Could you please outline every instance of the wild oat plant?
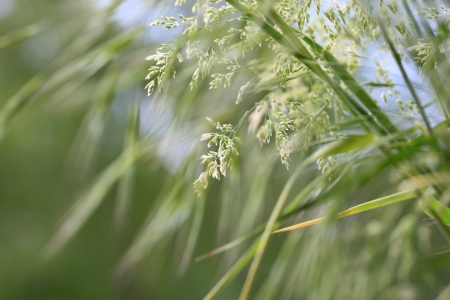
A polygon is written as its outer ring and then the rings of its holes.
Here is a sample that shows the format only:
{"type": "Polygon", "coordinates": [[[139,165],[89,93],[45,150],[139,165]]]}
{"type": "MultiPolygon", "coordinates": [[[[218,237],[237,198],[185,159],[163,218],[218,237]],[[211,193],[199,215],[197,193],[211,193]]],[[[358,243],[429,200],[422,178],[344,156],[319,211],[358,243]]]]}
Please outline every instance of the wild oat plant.
{"type": "MultiPolygon", "coordinates": [[[[223,277],[209,290],[205,284],[205,299],[237,297],[226,289],[231,282],[238,287],[240,299],[450,299],[449,247],[450,237],[450,118],[450,64],[449,57],[450,3],[446,1],[331,1],[205,0],[196,2],[176,0],[180,13],[154,19],[150,25],[173,33],[172,38],[152,52],[140,45],[139,51],[122,53],[124,47],[136,39],[137,31],[128,32],[111,40],[53,76],[37,76],[24,86],[0,111],[0,123],[4,130],[29,95],[50,90],[76,73],[82,64],[105,64],[109,66],[98,85],[97,100],[93,102],[85,126],[90,128],[83,152],[95,146],[95,134],[100,134],[104,111],[108,109],[108,95],[117,92],[117,70],[129,65],[122,75],[134,77],[128,60],[149,70],[145,82],[151,105],[158,106],[161,115],[170,108],[171,130],[159,137],[138,134],[147,115],[140,112],[142,104],[131,103],[123,152],[92,184],[73,206],[46,249],[47,254],[55,254],[73,237],[99,205],[106,194],[118,182],[119,193],[115,218],[119,225],[123,222],[133,186],[134,167],[149,153],[158,153],[170,160],[181,157],[159,198],[154,201],[148,220],[118,263],[116,271],[119,277],[137,267],[138,263],[162,245],[171,245],[173,235],[186,246],[176,259],[181,274],[188,268],[196,268],[217,255],[222,257],[223,277]],[[208,252],[195,246],[213,230],[215,241],[207,244],[218,248],[208,252]]],[[[83,84],[87,78],[79,77],[69,84],[83,84]]]]}

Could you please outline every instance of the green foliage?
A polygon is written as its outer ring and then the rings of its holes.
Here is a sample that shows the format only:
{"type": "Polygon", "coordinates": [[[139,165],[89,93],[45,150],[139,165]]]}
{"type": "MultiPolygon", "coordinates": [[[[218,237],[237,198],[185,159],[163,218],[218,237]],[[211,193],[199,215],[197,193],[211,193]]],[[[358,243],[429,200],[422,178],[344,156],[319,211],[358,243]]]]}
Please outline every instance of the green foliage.
{"type": "MultiPolygon", "coordinates": [[[[261,145],[270,143],[273,136],[282,163],[288,166],[291,154],[297,152],[305,153],[315,148],[317,152],[300,163],[282,193],[265,227],[260,240],[252,251],[255,255],[242,291],[240,299],[247,299],[270,235],[279,217],[298,172],[312,162],[317,160],[318,168],[332,180],[336,173],[342,173],[331,190],[314,197],[313,203],[335,200],[328,204],[332,217],[336,208],[346,205],[344,198],[351,195],[382,173],[387,172],[392,179],[384,190],[388,191],[405,185],[406,177],[431,176],[445,170],[448,159],[442,138],[435,135],[431,119],[441,119],[447,116],[447,100],[440,96],[446,88],[431,84],[437,100],[425,105],[417,90],[416,77],[407,72],[404,65],[411,58],[415,60],[423,78],[431,80],[436,77],[444,79],[448,70],[444,43],[448,43],[446,12],[445,6],[421,8],[412,13],[409,4],[396,1],[380,1],[377,8],[370,2],[365,4],[354,1],[341,5],[333,0],[323,4],[319,1],[282,1],[272,4],[267,1],[228,1],[208,1],[194,5],[193,11],[198,11],[197,20],[204,22],[195,35],[188,31],[186,51],[189,59],[198,59],[198,67],[192,75],[191,87],[196,86],[199,78],[211,77],[210,88],[218,88],[224,81],[224,88],[229,87],[238,70],[251,80],[238,90],[236,105],[242,105],[246,101],[244,91],[253,92],[266,91],[266,95],[243,118],[248,116],[251,132],[257,132],[256,136],[261,145]],[[362,83],[360,71],[366,65],[365,58],[377,67],[370,89],[362,83]],[[408,90],[400,88],[402,83],[391,78],[392,64],[386,69],[386,60],[394,59],[408,90]],[[382,103],[386,106],[396,102],[400,116],[394,116],[386,109],[381,108],[382,103]],[[356,172],[366,169],[363,176],[355,177],[345,168],[349,163],[356,172]],[[433,30],[427,20],[438,19],[438,30],[433,30]],[[350,183],[342,177],[352,177],[354,188],[344,187],[350,183]],[[223,69],[219,64],[225,64],[230,73],[212,71],[223,69]],[[436,157],[437,161],[424,161],[418,157],[436,157]],[[372,49],[392,54],[370,54],[372,49]],[[252,61],[243,58],[252,54],[252,61]],[[424,36],[422,26],[429,33],[424,36]],[[336,165],[333,172],[326,171],[336,165]],[[325,144],[335,141],[330,147],[325,144]],[[406,150],[407,156],[401,156],[406,150]]],[[[219,144],[219,149],[202,156],[202,162],[207,168],[193,184],[198,194],[208,187],[208,175],[219,180],[229,166],[229,153],[236,153],[234,140],[243,119],[234,131],[232,124],[225,126],[212,122],[220,132],[203,134],[202,140],[209,139],[208,147],[219,144]]],[[[413,183],[404,199],[396,194],[357,206],[336,216],[342,217],[414,197],[431,199],[430,192],[439,199],[448,192],[443,181],[430,181],[425,184],[413,183]],[[426,187],[433,188],[424,195],[420,191],[426,187]]],[[[446,208],[430,211],[429,206],[422,206],[425,212],[447,227],[446,208]]],[[[235,268],[242,269],[243,262],[250,262],[248,256],[227,274],[236,274],[235,268]]],[[[442,204],[437,200],[422,200],[434,207],[442,204]]],[[[326,181],[313,187],[318,190],[326,189],[326,181]]],[[[347,285],[349,295],[356,295],[352,285],[347,285]]],[[[382,293],[380,285],[369,298],[382,293]]],[[[311,286],[305,294],[292,291],[293,295],[309,295],[311,286]]],[[[409,264],[405,272],[412,272],[413,264],[409,264]]],[[[241,157],[243,167],[247,166],[246,157],[241,157]]],[[[312,292],[312,298],[325,299],[312,292]]],[[[386,287],[396,282],[387,280],[386,287]]],[[[328,221],[327,231],[334,225],[328,221]]],[[[242,143],[251,143],[246,136],[242,143]]],[[[386,221],[385,226],[397,226],[386,221]]],[[[216,287],[208,298],[215,294],[216,287]]]]}
{"type": "MultiPolygon", "coordinates": [[[[449,90],[446,84],[449,75],[449,9],[443,5],[426,7],[407,1],[292,1],[234,0],[178,1],[174,4],[190,11],[152,21],[150,29],[177,33],[177,38],[151,51],[147,45],[136,45],[144,29],[138,28],[101,39],[100,33],[79,49],[76,59],[67,64],[64,54],[26,83],[3,104],[0,110],[0,133],[3,137],[30,100],[51,97],[58,99],[94,80],[95,89],[86,106],[86,117],[81,126],[77,169],[82,175],[93,162],[116,96],[132,87],[147,91],[148,97],[141,102],[161,105],[154,115],[145,117],[138,100],[128,101],[129,109],[121,151],[91,183],[68,212],[46,249],[51,257],[63,248],[87,222],[117,183],[118,191],[114,217],[117,231],[123,230],[130,209],[137,169],[146,156],[158,162],[181,160],[151,202],[147,217],[122,251],[116,269],[116,277],[126,277],[153,253],[155,262],[168,246],[186,245],[173,256],[180,273],[201,266],[205,259],[223,252],[222,266],[229,269],[209,292],[203,287],[206,300],[218,296],[234,278],[237,284],[225,298],[240,290],[240,299],[413,299],[446,298],[449,283],[425,257],[436,257],[442,261],[448,273],[450,178],[449,90]],[[146,133],[142,129],[163,113],[168,112],[169,129],[162,134],[146,133]],[[190,267],[191,256],[221,245],[199,257],[200,263],[190,267]],[[429,226],[422,219],[426,213],[438,226],[429,226]],[[245,280],[237,275],[249,266],[245,280]],[[179,145],[196,139],[188,148],[179,145]]],[[[47,30],[45,26],[32,25],[0,37],[0,49],[5,49],[47,30]]],[[[117,1],[105,10],[107,20],[121,2],[117,1]]]]}

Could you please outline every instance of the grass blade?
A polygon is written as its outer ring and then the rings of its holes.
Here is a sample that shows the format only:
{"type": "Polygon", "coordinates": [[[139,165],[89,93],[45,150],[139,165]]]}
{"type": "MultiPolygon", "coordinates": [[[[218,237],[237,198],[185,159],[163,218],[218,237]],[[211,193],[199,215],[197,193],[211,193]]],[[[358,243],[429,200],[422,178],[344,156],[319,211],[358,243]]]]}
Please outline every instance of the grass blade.
{"type": "Polygon", "coordinates": [[[113,185],[135,162],[141,156],[148,151],[148,146],[142,142],[141,144],[126,150],[101,174],[91,187],[76,202],[69,212],[65,220],[59,228],[44,250],[44,254],[47,256],[52,256],[58,252],[78,231],[82,227],[89,217],[99,206],[106,195],[113,185]],[[128,159],[131,155],[135,159],[133,160],[128,159]]]}
{"type": "Polygon", "coordinates": [[[370,147],[373,143],[373,142],[377,141],[377,136],[370,134],[364,135],[354,135],[325,147],[321,148],[308,158],[308,162],[312,162],[320,158],[329,156],[348,152],[357,149],[361,150],[370,147]]]}
{"type": "MultiPolygon", "coordinates": [[[[115,217],[116,225],[118,229],[122,228],[125,222],[127,210],[132,196],[133,183],[135,172],[135,167],[131,166],[125,173],[121,178],[119,182],[118,193],[116,208],[115,213],[115,217]]],[[[131,147],[135,147],[136,144],[139,139],[140,111],[139,104],[133,103],[130,108],[127,127],[125,135],[124,145],[124,149],[127,149],[131,147]]],[[[130,155],[134,152],[130,152],[129,160],[132,161],[136,159],[130,155]]]]}
{"type": "Polygon", "coordinates": [[[431,196],[430,196],[423,199],[419,202],[419,204],[421,208],[425,213],[431,217],[436,218],[436,215],[438,215],[440,219],[445,225],[450,226],[450,209],[444,205],[435,198],[431,196]]]}
{"type": "Polygon", "coordinates": [[[116,277],[121,277],[137,264],[156,247],[161,246],[165,242],[164,238],[170,237],[169,233],[173,232],[183,224],[190,214],[192,207],[194,197],[192,189],[186,189],[185,183],[179,181],[174,184],[171,180],[168,186],[170,187],[157,202],[159,203],[158,207],[149,212],[146,223],[142,228],[137,236],[121,259],[115,270],[116,277]],[[184,194],[180,195],[180,191],[184,191],[184,194]]]}
{"type": "Polygon", "coordinates": [[[401,72],[403,78],[418,108],[424,122],[429,132],[432,133],[432,128],[424,109],[412,84],[412,83],[403,66],[402,60],[393,43],[389,37],[385,27],[379,22],[382,34],[388,45],[396,62],[397,65],[401,72]]]}
{"type": "Polygon", "coordinates": [[[44,79],[42,76],[37,75],[27,82],[15,95],[10,98],[2,108],[0,112],[0,139],[5,133],[13,116],[17,114],[23,106],[38,89],[43,85],[44,79]]]}
{"type": "MultiPolygon", "coordinates": [[[[410,190],[394,194],[358,205],[348,209],[338,214],[336,218],[343,218],[352,215],[360,213],[366,211],[374,209],[398,202],[411,199],[418,196],[416,192],[410,190]]],[[[273,233],[277,233],[290,231],[301,228],[306,227],[317,224],[321,222],[326,219],[324,217],[316,219],[310,221],[304,222],[291,226],[280,229],[273,232],[273,233]]]]}
{"type": "Polygon", "coordinates": [[[18,44],[22,42],[27,39],[31,38],[37,35],[47,29],[43,24],[34,24],[17,30],[6,35],[0,37],[0,51],[7,48],[18,44]]]}
{"type": "Polygon", "coordinates": [[[187,242],[182,258],[180,265],[178,269],[178,274],[180,275],[184,274],[191,260],[192,256],[197,240],[198,236],[200,232],[204,214],[205,202],[204,197],[199,197],[196,201],[194,216],[192,223],[191,229],[189,234],[187,242]]]}
{"type": "Polygon", "coordinates": [[[229,270],[219,281],[213,288],[204,298],[204,300],[210,300],[214,298],[236,275],[247,265],[255,254],[258,248],[260,239],[253,244],[229,270]]]}
{"type": "Polygon", "coordinates": [[[112,65],[109,69],[113,75],[105,75],[95,89],[93,99],[93,103],[90,108],[86,117],[82,124],[74,144],[75,157],[71,160],[75,161],[75,166],[78,176],[82,177],[87,174],[91,167],[105,130],[106,122],[108,118],[108,114],[115,95],[117,86],[120,76],[120,72],[117,72],[117,67],[112,65]]]}
{"type": "Polygon", "coordinates": [[[267,223],[264,231],[258,244],[257,250],[254,258],[251,265],[239,299],[244,300],[248,298],[250,291],[252,285],[258,268],[270,237],[270,235],[279,216],[287,198],[292,187],[294,183],[304,166],[308,164],[308,160],[305,160],[297,169],[291,176],[284,187],[278,199],[267,223]]]}

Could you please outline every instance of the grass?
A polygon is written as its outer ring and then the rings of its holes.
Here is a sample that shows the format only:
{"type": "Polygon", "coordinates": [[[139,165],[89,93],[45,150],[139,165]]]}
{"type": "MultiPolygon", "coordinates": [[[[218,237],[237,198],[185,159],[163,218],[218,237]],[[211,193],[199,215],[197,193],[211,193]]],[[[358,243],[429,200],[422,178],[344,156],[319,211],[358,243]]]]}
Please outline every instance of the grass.
{"type": "MultiPolygon", "coordinates": [[[[153,105],[160,103],[160,110],[151,110],[154,118],[168,128],[161,134],[146,134],[143,127],[151,117],[142,111],[142,104],[148,100],[130,101],[122,152],[97,176],[68,213],[46,249],[51,256],[62,249],[84,225],[117,183],[118,193],[114,218],[119,233],[127,222],[127,211],[131,210],[136,169],[144,156],[158,157],[158,161],[181,159],[159,196],[153,201],[146,221],[118,262],[116,276],[124,276],[159,247],[170,244],[177,232],[182,232],[178,274],[183,274],[191,267],[190,262],[206,239],[206,231],[217,229],[216,249],[197,257],[197,262],[223,253],[222,266],[228,270],[204,298],[213,300],[234,278],[240,288],[240,300],[262,297],[308,299],[398,299],[407,292],[414,299],[444,299],[448,293],[448,283],[422,258],[434,254],[448,261],[441,236],[450,241],[449,190],[450,135],[448,128],[448,89],[445,84],[449,75],[448,48],[449,42],[448,9],[444,6],[428,10],[415,2],[379,1],[340,3],[329,1],[280,2],[228,0],[219,4],[207,1],[188,17],[164,17],[156,23],[170,30],[180,30],[180,40],[162,46],[152,55],[133,64],[135,56],[148,50],[146,45],[137,45],[144,29],[134,28],[85,46],[71,63],[65,65],[63,53],[5,102],[0,110],[1,133],[6,134],[16,118],[30,101],[67,91],[72,83],[77,89],[95,80],[95,87],[87,106],[88,112],[80,134],[80,165],[88,169],[96,154],[117,95],[132,86],[144,89],[145,83],[153,105]],[[208,143],[206,155],[204,144],[196,142],[202,131],[208,143]],[[420,218],[430,216],[437,226],[427,226],[420,218]],[[368,75],[361,72],[368,65],[375,71],[368,75]],[[418,88],[417,81],[422,81],[427,91],[418,88]],[[392,77],[394,65],[401,75],[392,77]],[[150,66],[150,72],[144,82],[145,71],[150,66]],[[243,131],[248,118],[249,132],[243,131]],[[396,19],[399,14],[410,23],[396,19]],[[392,63],[383,69],[383,60],[392,63]],[[246,270],[245,280],[238,275],[246,270]],[[271,279],[271,269],[278,275],[271,279]],[[164,111],[171,115],[164,120],[164,111]]],[[[35,24],[0,38],[1,50],[48,30],[35,24]]],[[[106,9],[106,20],[120,6],[119,0],[106,9]]]]}

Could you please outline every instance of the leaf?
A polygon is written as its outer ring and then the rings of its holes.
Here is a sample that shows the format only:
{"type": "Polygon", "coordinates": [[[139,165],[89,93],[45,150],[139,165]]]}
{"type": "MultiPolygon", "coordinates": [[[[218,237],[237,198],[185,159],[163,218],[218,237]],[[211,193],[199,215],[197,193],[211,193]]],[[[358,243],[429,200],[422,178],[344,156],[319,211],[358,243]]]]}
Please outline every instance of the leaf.
{"type": "Polygon", "coordinates": [[[443,222],[445,225],[450,226],[450,209],[444,205],[435,198],[432,196],[428,196],[430,197],[424,197],[419,203],[420,206],[423,211],[429,216],[435,219],[435,215],[438,214],[440,218],[443,222]]]}
{"type": "MultiPolygon", "coordinates": [[[[370,201],[354,207],[348,209],[338,214],[337,213],[337,218],[343,218],[352,215],[360,213],[366,211],[374,209],[398,202],[411,199],[417,196],[417,192],[409,190],[394,194],[374,200],[370,201]]],[[[273,232],[273,233],[277,233],[289,231],[317,224],[325,220],[323,216],[322,218],[315,219],[310,221],[304,222],[291,226],[280,229],[273,232]]]]}
{"type": "Polygon", "coordinates": [[[329,156],[348,152],[357,149],[364,149],[370,147],[372,142],[376,141],[376,136],[372,134],[368,134],[364,135],[354,135],[325,147],[320,149],[317,151],[307,159],[310,163],[320,158],[329,156]]]}

